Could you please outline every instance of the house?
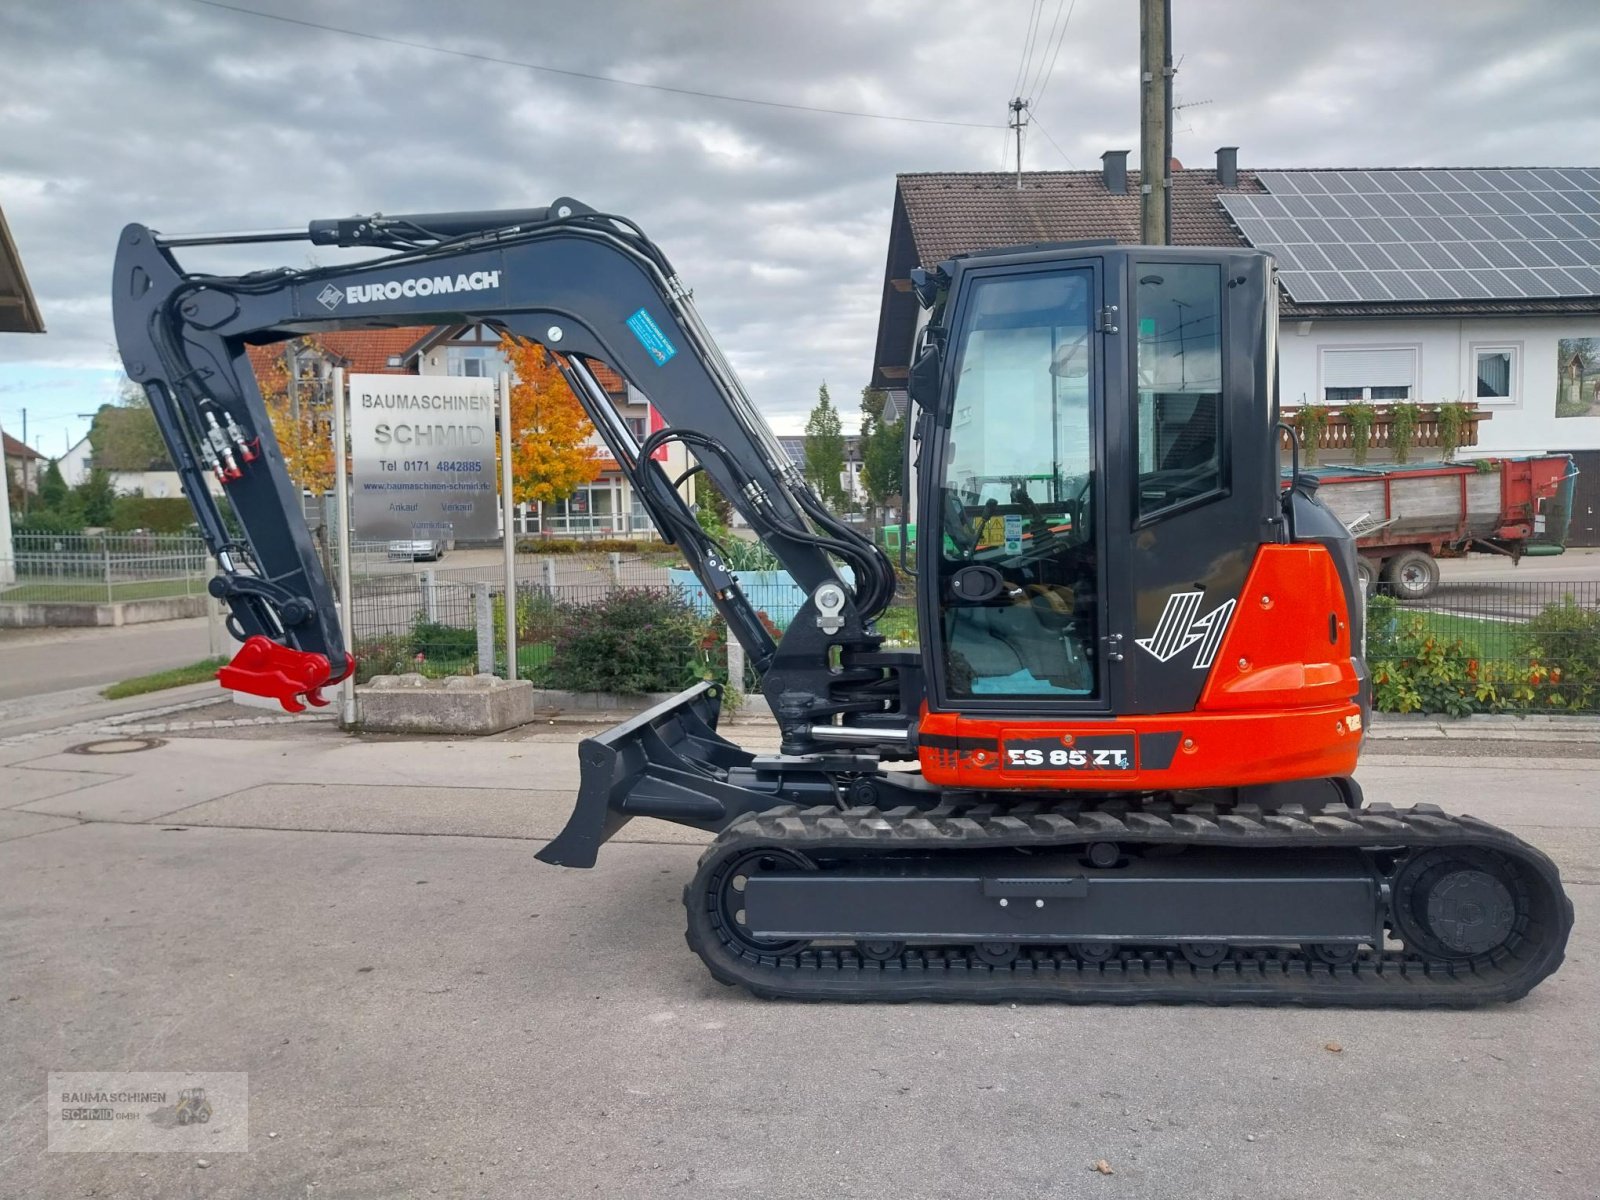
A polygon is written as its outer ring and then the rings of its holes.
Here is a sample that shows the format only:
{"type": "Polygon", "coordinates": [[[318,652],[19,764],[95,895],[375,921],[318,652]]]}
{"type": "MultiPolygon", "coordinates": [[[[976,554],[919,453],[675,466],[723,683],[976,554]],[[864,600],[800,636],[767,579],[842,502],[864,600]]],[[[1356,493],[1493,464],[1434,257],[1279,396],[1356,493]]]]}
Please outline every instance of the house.
{"type": "MultiPolygon", "coordinates": [[[[445,325],[328,332],[286,343],[248,349],[258,380],[278,362],[289,368],[284,356],[294,354],[293,374],[309,403],[328,404],[327,389],[331,367],[342,367],[352,373],[492,377],[508,369],[496,331],[484,325],[445,325]]],[[[630,537],[650,534],[654,528],[620,467],[596,433],[589,439],[599,455],[600,475],[565,500],[547,504],[518,504],[514,521],[514,533],[531,535],[543,531],[556,535],[630,537]]],[[[645,396],[604,364],[595,363],[594,375],[638,441],[662,426],[645,396]]],[[[690,459],[681,444],[669,443],[660,462],[670,476],[676,479],[689,469],[690,459]]],[[[693,479],[683,485],[684,494],[693,501],[693,479]]]]}
{"type": "Polygon", "coordinates": [[[8,433],[0,433],[0,438],[3,442],[3,455],[7,480],[20,490],[37,494],[39,481],[48,460],[41,454],[8,433]]]}
{"type": "MultiPolygon", "coordinates": [[[[18,251],[2,211],[0,213],[0,332],[42,334],[45,330],[39,307],[29,285],[18,251]]],[[[3,436],[4,447],[0,451],[0,463],[4,468],[6,486],[0,486],[0,584],[9,584],[15,579],[15,563],[11,556],[12,532],[9,483],[12,478],[12,437],[3,436]]],[[[20,442],[14,442],[19,447],[18,460],[19,480],[30,476],[28,448],[20,442]]]]}
{"type": "MultiPolygon", "coordinates": [[[[1459,456],[1545,451],[1573,452],[1581,471],[1571,541],[1600,542],[1600,343],[1600,169],[1381,169],[1240,170],[1235,148],[1224,147],[1210,168],[1172,170],[1172,240],[1175,244],[1253,247],[1275,255],[1280,275],[1280,394],[1286,416],[1310,405],[1336,413],[1346,403],[1466,402],[1483,417],[1470,430],[1459,456]]],[[[1100,171],[1025,173],[1019,190],[1014,173],[916,173],[897,177],[871,384],[901,397],[922,314],[910,289],[909,271],[970,251],[1025,243],[1100,238],[1138,242],[1139,175],[1126,169],[1126,151],[1104,154],[1100,171]]]]}
{"type": "MultiPolygon", "coordinates": [[[[136,495],[154,498],[176,498],[184,496],[179,477],[159,440],[152,418],[144,410],[108,404],[101,407],[93,420],[103,439],[102,445],[111,444],[109,449],[96,454],[89,434],[85,434],[57,461],[64,480],[70,488],[82,485],[93,469],[105,472],[114,491],[120,495],[136,495]]],[[[220,483],[211,479],[212,495],[221,495],[220,483]]]]}

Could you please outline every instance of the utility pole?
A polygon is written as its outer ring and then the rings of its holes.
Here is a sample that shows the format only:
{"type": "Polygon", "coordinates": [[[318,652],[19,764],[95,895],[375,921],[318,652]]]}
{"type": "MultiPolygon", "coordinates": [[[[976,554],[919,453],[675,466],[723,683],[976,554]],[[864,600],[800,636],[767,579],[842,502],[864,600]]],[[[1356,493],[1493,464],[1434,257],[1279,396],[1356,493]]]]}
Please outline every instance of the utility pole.
{"type": "Polygon", "coordinates": [[[1141,242],[1152,245],[1164,245],[1169,243],[1167,192],[1170,158],[1169,137],[1172,72],[1170,50],[1170,0],[1140,0],[1141,34],[1141,242]]]}
{"type": "Polygon", "coordinates": [[[1018,96],[1010,102],[1009,107],[1013,115],[1010,124],[1016,135],[1016,186],[1019,191],[1022,187],[1022,132],[1028,120],[1025,115],[1029,102],[1018,96]]]}
{"type": "MultiPolygon", "coordinates": [[[[28,516],[30,510],[29,467],[29,459],[25,453],[21,459],[21,484],[23,511],[24,519],[28,516]]],[[[27,410],[25,406],[21,409],[22,427],[22,443],[25,451],[28,446],[27,410]]]]}

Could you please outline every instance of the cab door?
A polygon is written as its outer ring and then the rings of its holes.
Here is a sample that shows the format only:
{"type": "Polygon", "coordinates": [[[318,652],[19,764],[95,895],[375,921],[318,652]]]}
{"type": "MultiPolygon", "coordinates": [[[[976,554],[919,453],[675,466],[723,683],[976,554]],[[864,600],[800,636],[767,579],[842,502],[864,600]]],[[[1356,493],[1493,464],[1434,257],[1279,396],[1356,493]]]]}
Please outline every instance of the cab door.
{"type": "Polygon", "coordinates": [[[924,419],[919,494],[919,614],[932,708],[979,714],[1104,713],[1111,708],[1113,682],[1105,668],[1105,419],[1102,337],[1107,309],[1102,258],[1058,253],[978,257],[955,264],[948,295],[938,402],[924,419]]]}
{"type": "Polygon", "coordinates": [[[1113,665],[1119,714],[1186,712],[1193,710],[1229,625],[1259,545],[1281,537],[1276,496],[1276,438],[1271,358],[1275,308],[1268,300],[1269,268],[1263,256],[1162,248],[1131,248],[1128,253],[1123,347],[1109,370],[1111,452],[1124,466],[1107,513],[1113,533],[1109,567],[1116,592],[1127,597],[1114,622],[1121,656],[1113,665]]]}

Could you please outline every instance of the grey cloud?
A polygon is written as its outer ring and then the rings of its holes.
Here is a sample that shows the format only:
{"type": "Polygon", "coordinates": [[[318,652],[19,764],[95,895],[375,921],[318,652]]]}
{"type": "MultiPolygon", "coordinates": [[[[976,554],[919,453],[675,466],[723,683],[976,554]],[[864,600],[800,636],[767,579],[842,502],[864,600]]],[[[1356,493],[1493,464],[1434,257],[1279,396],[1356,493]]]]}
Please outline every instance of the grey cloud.
{"type": "MultiPolygon", "coordinates": [[[[786,428],[797,428],[823,377],[847,411],[870,366],[895,171],[997,169],[1009,140],[1004,132],[837,118],[610,86],[318,32],[174,0],[0,6],[0,40],[10,49],[8,86],[0,105],[0,195],[52,330],[48,338],[0,340],[0,362],[109,363],[108,259],[119,226],[132,219],[171,229],[279,226],[358,211],[526,206],[566,193],[639,220],[674,260],[760,403],[786,428]]],[[[1212,103],[1182,112],[1175,151],[1189,165],[1204,164],[1217,144],[1239,144],[1244,166],[1558,163],[1595,160],[1600,138],[1594,7],[1583,0],[1534,4],[1355,0],[1335,5],[1175,0],[1180,96],[1212,103]]],[[[252,0],[266,11],[456,49],[666,84],[818,105],[1002,123],[1029,10],[1026,0],[919,3],[879,0],[484,3],[252,0]]],[[[1136,4],[1079,0],[1038,117],[1078,168],[1093,167],[1104,148],[1137,146],[1136,4]]],[[[260,247],[207,259],[206,267],[237,269],[306,261],[306,250],[260,247]]],[[[1066,166],[1041,135],[1028,143],[1030,167],[1066,166]]]]}

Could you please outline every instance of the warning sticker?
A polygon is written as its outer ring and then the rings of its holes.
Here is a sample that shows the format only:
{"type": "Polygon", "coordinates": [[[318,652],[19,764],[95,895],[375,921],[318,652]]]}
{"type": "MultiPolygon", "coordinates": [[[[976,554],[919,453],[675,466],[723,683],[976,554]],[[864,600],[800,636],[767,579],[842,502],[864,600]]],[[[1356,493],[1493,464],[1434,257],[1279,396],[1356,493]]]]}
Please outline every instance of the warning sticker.
{"type": "Polygon", "coordinates": [[[630,329],[658,366],[664,365],[677,354],[676,349],[645,308],[641,308],[625,321],[630,329]]]}

